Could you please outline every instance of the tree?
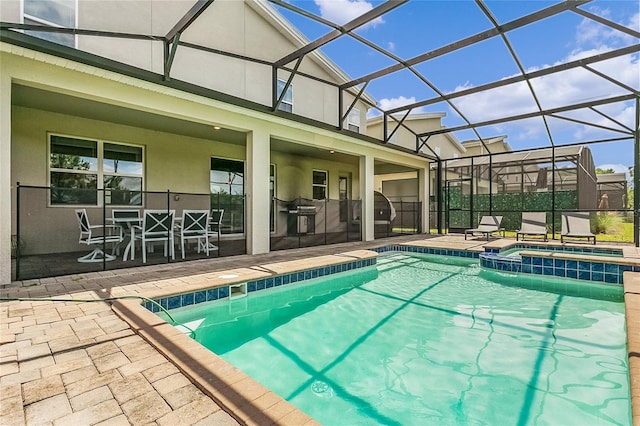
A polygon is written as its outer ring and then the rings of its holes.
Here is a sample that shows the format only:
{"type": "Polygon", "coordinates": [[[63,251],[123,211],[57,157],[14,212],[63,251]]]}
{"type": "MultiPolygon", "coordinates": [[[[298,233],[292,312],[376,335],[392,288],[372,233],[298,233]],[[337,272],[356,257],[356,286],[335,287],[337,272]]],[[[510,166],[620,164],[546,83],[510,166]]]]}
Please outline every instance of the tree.
{"type": "Polygon", "coordinates": [[[596,168],[595,170],[596,174],[611,174],[615,173],[614,169],[610,168],[606,169],[596,168]]]}

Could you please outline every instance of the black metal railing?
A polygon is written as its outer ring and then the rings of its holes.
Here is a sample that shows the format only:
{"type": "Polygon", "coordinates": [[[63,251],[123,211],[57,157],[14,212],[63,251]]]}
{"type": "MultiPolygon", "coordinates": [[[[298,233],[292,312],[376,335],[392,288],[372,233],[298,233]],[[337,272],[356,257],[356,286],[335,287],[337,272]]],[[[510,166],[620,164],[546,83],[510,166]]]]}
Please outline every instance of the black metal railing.
{"type": "Polygon", "coordinates": [[[245,222],[245,197],[241,195],[219,194],[202,194],[168,191],[161,192],[145,191],[126,194],[114,194],[114,190],[75,189],[75,199],[87,199],[96,200],[92,205],[71,204],[60,193],[48,187],[26,186],[18,184],[16,188],[16,205],[15,232],[12,236],[13,280],[23,280],[141,266],[143,262],[137,237],[134,245],[130,242],[134,233],[141,236],[145,210],[172,211],[175,219],[172,233],[165,233],[166,241],[161,238],[147,243],[146,264],[157,264],[207,258],[203,240],[184,238],[184,260],[180,228],[181,218],[184,210],[207,210],[211,216],[206,238],[209,249],[209,257],[232,256],[246,253],[245,222]],[[90,241],[81,231],[75,209],[82,209],[86,211],[91,233],[90,241]],[[113,210],[137,212],[137,219],[114,219],[113,210]],[[99,238],[107,232],[120,232],[123,239],[118,243],[107,243],[108,237],[99,238]],[[78,261],[85,253],[98,249],[108,255],[92,256],[89,261],[78,261]],[[111,204],[110,200],[126,200],[129,204],[111,204]],[[76,197],[79,192],[92,192],[92,195],[76,197]]]}
{"type": "Polygon", "coordinates": [[[274,199],[272,209],[270,251],[323,245],[362,240],[361,223],[362,205],[360,200],[314,200],[299,197],[291,200],[274,199]]]}
{"type": "MultiPolygon", "coordinates": [[[[246,254],[246,199],[244,195],[222,193],[204,194],[169,191],[143,191],[76,189],[67,191],[45,187],[20,185],[16,186],[16,212],[14,233],[12,237],[13,280],[25,280],[64,275],[75,274],[207,258],[206,250],[198,238],[182,238],[180,223],[184,210],[207,210],[210,214],[210,225],[206,239],[210,258],[246,254]],[[145,255],[143,260],[141,237],[143,230],[145,211],[172,212],[175,219],[173,231],[145,239],[145,255]],[[76,213],[77,208],[84,210],[92,232],[90,237],[82,234],[76,213]],[[109,233],[120,232],[122,237],[116,244],[109,233]],[[91,204],[72,204],[87,201],[91,204]],[[114,218],[118,214],[127,218],[114,218]]],[[[270,214],[270,251],[332,244],[362,240],[362,202],[358,200],[313,200],[299,197],[292,200],[273,199],[270,214]]],[[[398,200],[392,203],[375,203],[375,238],[421,233],[421,203],[398,200]]]]}

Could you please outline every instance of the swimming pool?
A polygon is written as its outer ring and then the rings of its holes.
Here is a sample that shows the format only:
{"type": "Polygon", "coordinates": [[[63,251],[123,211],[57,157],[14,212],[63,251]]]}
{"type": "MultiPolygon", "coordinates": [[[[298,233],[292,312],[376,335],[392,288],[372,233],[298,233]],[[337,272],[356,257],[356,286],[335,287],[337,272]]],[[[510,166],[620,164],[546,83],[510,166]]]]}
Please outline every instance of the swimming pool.
{"type": "Polygon", "coordinates": [[[445,264],[431,261],[442,257],[400,254],[380,256],[377,266],[254,293],[240,299],[219,301],[171,311],[174,318],[195,328],[198,341],[324,424],[630,424],[629,390],[621,287],[595,284],[577,285],[575,280],[519,278],[517,287],[512,276],[479,269],[476,261],[447,259],[445,264]],[[545,292],[531,290],[541,283],[545,283],[545,292]]]}

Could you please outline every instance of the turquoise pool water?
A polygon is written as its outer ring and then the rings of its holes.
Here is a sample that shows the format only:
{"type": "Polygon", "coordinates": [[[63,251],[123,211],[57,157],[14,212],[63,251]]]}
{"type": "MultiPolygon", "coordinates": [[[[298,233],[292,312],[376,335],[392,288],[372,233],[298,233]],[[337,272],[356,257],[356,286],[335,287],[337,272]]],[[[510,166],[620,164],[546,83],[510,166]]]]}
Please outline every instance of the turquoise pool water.
{"type": "Polygon", "coordinates": [[[195,329],[197,340],[325,425],[385,424],[393,425],[626,425],[631,423],[622,290],[620,286],[600,285],[570,280],[513,276],[482,270],[466,260],[449,258],[438,264],[421,255],[395,254],[380,256],[378,266],[252,294],[240,299],[207,303],[172,311],[173,318],[195,329]],[[531,290],[542,284],[545,291],[531,290]]]}

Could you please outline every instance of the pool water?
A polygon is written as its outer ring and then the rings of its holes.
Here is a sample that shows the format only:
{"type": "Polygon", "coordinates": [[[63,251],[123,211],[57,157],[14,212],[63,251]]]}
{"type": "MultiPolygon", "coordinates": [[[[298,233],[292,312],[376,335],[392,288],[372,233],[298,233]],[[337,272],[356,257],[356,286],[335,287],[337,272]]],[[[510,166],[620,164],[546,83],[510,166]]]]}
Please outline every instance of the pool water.
{"type": "Polygon", "coordinates": [[[444,263],[429,261],[429,257],[396,253],[379,257],[377,266],[254,294],[241,299],[208,303],[171,312],[175,319],[196,329],[196,340],[325,425],[383,424],[394,425],[627,425],[631,420],[622,287],[556,279],[532,280],[482,270],[464,259],[445,259],[444,263]],[[546,292],[530,289],[543,282],[546,292]],[[581,287],[589,290],[578,296],[581,287]]]}

